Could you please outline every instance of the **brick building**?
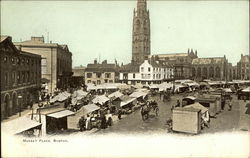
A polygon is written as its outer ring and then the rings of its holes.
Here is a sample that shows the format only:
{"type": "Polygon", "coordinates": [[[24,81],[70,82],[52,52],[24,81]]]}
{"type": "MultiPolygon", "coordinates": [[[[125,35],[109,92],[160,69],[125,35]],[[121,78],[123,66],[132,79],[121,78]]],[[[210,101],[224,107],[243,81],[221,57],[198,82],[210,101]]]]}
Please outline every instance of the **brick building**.
{"type": "Polygon", "coordinates": [[[1,36],[0,50],[1,54],[0,58],[1,60],[1,120],[10,116],[18,112],[27,107],[30,103],[38,101],[38,93],[40,89],[41,83],[41,56],[18,50],[12,42],[12,38],[8,36],[1,36]]]}
{"type": "Polygon", "coordinates": [[[99,84],[108,83],[113,83],[118,82],[119,78],[119,74],[118,70],[119,66],[118,67],[117,63],[113,64],[108,64],[106,60],[101,63],[99,63],[95,60],[93,64],[88,64],[86,69],[85,70],[85,84],[87,84],[91,83],[99,85],[99,84]]]}
{"type": "Polygon", "coordinates": [[[42,56],[41,66],[42,68],[42,79],[44,79],[48,81],[48,83],[46,83],[48,88],[48,92],[51,93],[56,89],[54,88],[66,88],[70,85],[72,74],[72,54],[69,50],[67,46],[68,45],[62,45],[55,43],[45,43],[44,41],[44,37],[31,37],[31,40],[20,42],[18,42],[14,43],[16,47],[20,50],[37,54],[42,56]]]}

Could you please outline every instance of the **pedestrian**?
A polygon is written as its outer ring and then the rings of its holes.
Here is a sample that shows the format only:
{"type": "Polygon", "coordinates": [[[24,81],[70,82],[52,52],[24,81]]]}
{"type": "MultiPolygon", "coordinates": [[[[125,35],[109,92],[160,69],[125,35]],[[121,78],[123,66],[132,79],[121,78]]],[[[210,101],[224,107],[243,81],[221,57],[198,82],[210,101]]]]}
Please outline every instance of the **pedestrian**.
{"type": "Polygon", "coordinates": [[[101,129],[105,129],[107,127],[107,123],[106,116],[104,115],[102,115],[101,120],[101,129]]]}
{"type": "Polygon", "coordinates": [[[118,111],[118,119],[121,120],[122,110],[120,108],[118,111]]]}
{"type": "Polygon", "coordinates": [[[224,110],[225,104],[225,98],[226,97],[222,96],[221,107],[222,110],[224,110]]]}
{"type": "Polygon", "coordinates": [[[46,98],[47,104],[49,104],[50,95],[48,94],[47,93],[46,98]]]}
{"type": "Polygon", "coordinates": [[[178,99],[175,107],[180,107],[180,101],[178,99]]]}
{"type": "Polygon", "coordinates": [[[86,130],[91,130],[91,119],[89,115],[90,114],[87,114],[86,125],[85,124],[86,130]]]}
{"type": "Polygon", "coordinates": [[[85,130],[85,126],[86,122],[84,121],[86,121],[84,117],[85,116],[82,116],[79,121],[78,123],[80,130],[81,131],[85,130]]]}
{"type": "Polygon", "coordinates": [[[230,97],[228,104],[229,108],[228,111],[231,111],[232,109],[232,97],[230,97]]]}
{"type": "Polygon", "coordinates": [[[33,105],[33,100],[31,98],[30,105],[30,109],[32,109],[33,105]]]}

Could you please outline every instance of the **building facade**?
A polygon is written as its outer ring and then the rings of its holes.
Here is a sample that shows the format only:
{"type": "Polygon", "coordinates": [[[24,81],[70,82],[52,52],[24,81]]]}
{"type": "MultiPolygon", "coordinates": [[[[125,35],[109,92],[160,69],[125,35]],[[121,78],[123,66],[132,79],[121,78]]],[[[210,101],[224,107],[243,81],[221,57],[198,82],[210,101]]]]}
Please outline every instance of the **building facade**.
{"type": "Polygon", "coordinates": [[[86,67],[82,66],[78,66],[80,67],[75,67],[71,70],[73,71],[72,84],[73,84],[72,87],[79,87],[84,85],[85,77],[85,71],[86,67]]]}
{"type": "Polygon", "coordinates": [[[134,62],[140,64],[143,62],[146,56],[150,55],[150,31],[150,25],[149,10],[147,10],[147,4],[146,0],[137,0],[137,10],[134,9],[133,23],[132,42],[132,62],[134,62]]]}
{"type": "Polygon", "coordinates": [[[1,60],[1,120],[10,116],[20,111],[28,106],[33,102],[38,102],[38,93],[40,89],[41,83],[41,56],[18,50],[12,42],[12,38],[8,36],[1,36],[0,50],[1,54],[0,58],[1,60]]]}
{"type": "Polygon", "coordinates": [[[206,58],[197,58],[192,61],[192,76],[194,76],[194,79],[199,80],[207,79],[216,80],[229,80],[228,75],[228,62],[225,56],[224,57],[206,58]]]}
{"type": "Polygon", "coordinates": [[[241,54],[241,58],[240,60],[237,64],[237,71],[238,79],[245,80],[249,80],[250,78],[250,66],[249,55],[245,55],[241,54]]]}
{"type": "Polygon", "coordinates": [[[121,69],[119,78],[121,83],[131,84],[135,85],[136,84],[150,85],[151,84],[158,84],[168,80],[172,79],[174,75],[174,71],[173,67],[166,63],[162,63],[158,61],[146,60],[140,65],[128,65],[123,69],[121,69]]]}
{"type": "Polygon", "coordinates": [[[72,74],[72,54],[69,50],[67,46],[68,45],[60,45],[56,43],[45,43],[44,41],[44,37],[31,37],[31,40],[26,41],[22,42],[18,42],[14,43],[15,45],[19,50],[28,52],[40,55],[42,56],[41,66],[42,68],[42,79],[44,79],[48,81],[46,82],[48,89],[48,93],[51,93],[57,88],[61,89],[66,88],[70,85],[72,74]]]}
{"type": "Polygon", "coordinates": [[[232,67],[232,79],[235,80],[239,79],[238,76],[237,69],[237,65],[236,65],[232,67]]]}
{"type": "Polygon", "coordinates": [[[118,67],[117,63],[113,64],[108,64],[106,60],[101,63],[98,63],[96,59],[93,64],[88,64],[86,69],[85,70],[85,84],[89,84],[91,83],[97,85],[105,83],[113,83],[118,82],[119,76],[119,71],[118,73],[119,65],[118,67]]]}
{"type": "Polygon", "coordinates": [[[149,56],[149,58],[155,57],[156,58],[160,61],[169,63],[169,64],[173,65],[174,69],[174,74],[175,74],[174,78],[177,79],[188,79],[192,78],[192,61],[197,58],[197,51],[194,52],[193,49],[189,50],[189,48],[187,53],[178,53],[162,54],[158,54],[149,56]]]}

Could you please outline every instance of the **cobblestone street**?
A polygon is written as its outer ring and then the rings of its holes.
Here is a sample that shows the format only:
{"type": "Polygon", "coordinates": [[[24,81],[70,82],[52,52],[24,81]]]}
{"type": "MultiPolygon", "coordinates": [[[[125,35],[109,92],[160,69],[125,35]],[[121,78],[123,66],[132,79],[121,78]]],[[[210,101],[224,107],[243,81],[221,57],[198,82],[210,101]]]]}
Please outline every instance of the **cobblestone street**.
{"type": "MultiPolygon", "coordinates": [[[[93,129],[91,131],[79,132],[73,132],[77,135],[86,134],[113,134],[111,133],[120,134],[157,134],[155,133],[162,134],[166,134],[167,132],[166,126],[165,124],[167,119],[171,117],[171,109],[170,111],[172,105],[176,104],[176,101],[182,97],[181,95],[176,95],[172,97],[171,102],[166,102],[160,101],[158,96],[153,98],[158,102],[159,108],[159,115],[157,116],[151,115],[149,119],[144,122],[141,117],[140,110],[138,110],[133,113],[129,115],[123,115],[123,118],[114,122],[113,126],[101,130],[93,129]]],[[[233,103],[233,107],[232,111],[228,111],[227,105],[222,112],[218,114],[216,118],[211,118],[210,124],[210,128],[204,128],[200,133],[212,133],[221,132],[244,131],[250,131],[250,116],[245,113],[246,109],[245,105],[250,101],[246,102],[237,100],[236,96],[234,94],[233,99],[234,97],[233,103]]]]}

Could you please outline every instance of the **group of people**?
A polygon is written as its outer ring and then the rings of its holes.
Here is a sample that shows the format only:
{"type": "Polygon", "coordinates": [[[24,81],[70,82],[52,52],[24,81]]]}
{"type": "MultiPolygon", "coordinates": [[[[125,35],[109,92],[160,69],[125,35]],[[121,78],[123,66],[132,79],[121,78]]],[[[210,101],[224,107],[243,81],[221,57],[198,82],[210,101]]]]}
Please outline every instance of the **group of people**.
{"type": "Polygon", "coordinates": [[[86,119],[83,115],[80,119],[78,123],[78,125],[80,129],[80,131],[91,130],[93,128],[104,129],[108,127],[108,126],[112,126],[113,123],[112,116],[108,115],[108,117],[107,117],[103,114],[99,115],[98,113],[96,116],[90,116],[88,113],[86,119]]]}

